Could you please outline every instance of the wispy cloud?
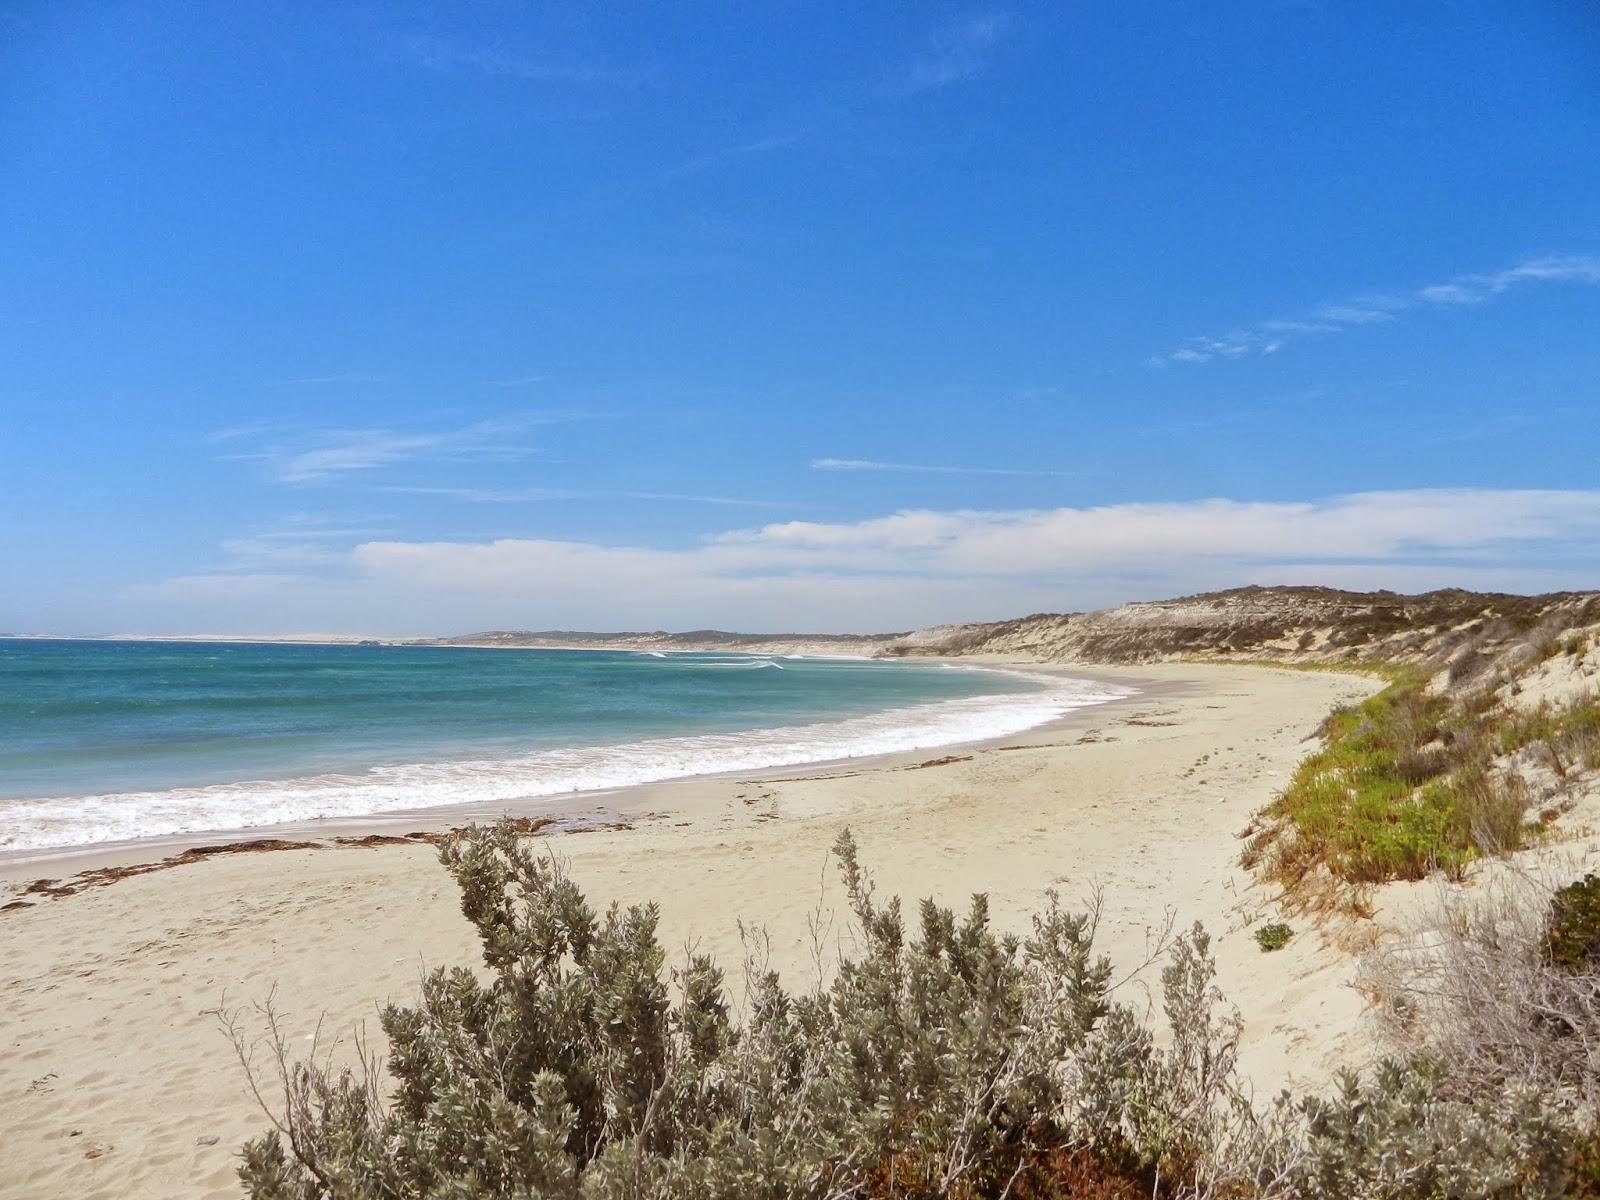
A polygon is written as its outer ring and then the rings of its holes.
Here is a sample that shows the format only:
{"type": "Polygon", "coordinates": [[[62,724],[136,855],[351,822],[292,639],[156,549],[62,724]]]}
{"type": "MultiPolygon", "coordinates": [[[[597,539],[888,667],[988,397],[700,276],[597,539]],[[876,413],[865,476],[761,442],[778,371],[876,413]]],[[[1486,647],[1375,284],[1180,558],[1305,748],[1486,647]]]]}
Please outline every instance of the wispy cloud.
{"type": "Polygon", "coordinates": [[[1481,303],[1519,284],[1549,282],[1600,284],[1600,258],[1589,256],[1566,255],[1535,258],[1499,272],[1461,276],[1447,283],[1422,289],[1417,294],[1417,299],[1431,303],[1454,304],[1472,304],[1481,303]]]}
{"type": "Polygon", "coordinates": [[[394,57],[436,72],[467,70],[491,77],[552,84],[636,86],[648,78],[650,72],[589,62],[580,62],[512,53],[498,47],[475,45],[424,35],[401,38],[394,46],[394,57]]]}
{"type": "Polygon", "coordinates": [[[646,189],[677,183],[718,169],[755,162],[825,140],[830,132],[860,120],[869,110],[975,78],[985,73],[994,52],[1014,25],[1009,13],[974,14],[931,30],[913,52],[894,56],[892,66],[850,83],[828,89],[740,137],[698,149],[657,170],[600,190],[598,197],[607,201],[646,189]]]}
{"type": "MultiPolygon", "coordinates": [[[[731,165],[756,161],[801,146],[816,129],[811,126],[793,126],[788,131],[741,138],[721,145],[704,145],[686,154],[680,147],[675,157],[652,169],[595,186],[586,192],[585,207],[596,205],[610,207],[622,202],[636,202],[649,193],[731,165]]],[[[612,255],[612,264],[627,266],[629,257],[612,255]]]]}
{"type": "Polygon", "coordinates": [[[916,473],[1029,477],[1062,477],[1076,474],[1071,472],[968,466],[899,463],[864,459],[836,458],[820,458],[812,461],[811,466],[814,470],[838,471],[916,473]]]}
{"type": "Polygon", "coordinates": [[[347,526],[343,527],[305,527],[265,530],[254,535],[252,540],[269,541],[351,541],[378,536],[389,531],[368,526],[347,526]]]}
{"type": "Polygon", "coordinates": [[[1600,491],[1438,489],[1363,493],[1306,501],[1240,501],[1225,499],[1036,510],[958,511],[911,510],[865,521],[842,523],[789,522],[724,536],[725,543],[812,553],[840,564],[842,552],[865,549],[888,556],[903,551],[934,552],[942,570],[1015,573],[1147,563],[1165,556],[1300,560],[1416,560],[1521,542],[1600,537],[1600,491]]]}
{"type": "Polygon", "coordinates": [[[994,49],[1009,31],[1014,21],[1007,13],[974,14],[932,31],[913,58],[884,80],[883,91],[891,97],[905,97],[975,79],[987,69],[994,49]]]}
{"type": "Polygon", "coordinates": [[[354,473],[366,472],[410,462],[516,461],[530,456],[535,450],[519,440],[535,427],[582,418],[585,414],[553,412],[477,421],[461,427],[429,430],[402,430],[390,428],[340,428],[266,435],[247,429],[226,432],[233,440],[257,440],[258,447],[223,457],[264,462],[274,481],[301,486],[323,483],[354,473]]]}
{"type": "Polygon", "coordinates": [[[216,443],[228,442],[256,438],[269,434],[283,427],[271,422],[252,422],[246,424],[218,429],[202,435],[205,442],[216,443]]]}
{"type": "Polygon", "coordinates": [[[332,444],[289,455],[277,463],[276,473],[279,480],[288,483],[318,482],[345,472],[369,470],[417,458],[425,452],[449,451],[452,456],[518,457],[524,452],[520,447],[512,448],[482,442],[472,433],[451,435],[441,434],[406,435],[380,430],[352,430],[335,435],[332,444]]]}
{"type": "Polygon", "coordinates": [[[1574,417],[1581,419],[1583,415],[1581,411],[1565,405],[1541,406],[1518,410],[1513,409],[1485,416],[1475,421],[1467,420],[1435,433],[1431,440],[1437,443],[1462,443],[1509,438],[1539,427],[1562,422],[1574,417]]]}
{"type": "Polygon", "coordinates": [[[240,537],[225,539],[220,545],[228,560],[225,569],[232,571],[303,569],[320,567],[333,568],[346,564],[353,546],[361,541],[392,535],[393,530],[383,523],[367,521],[357,524],[318,513],[294,513],[283,518],[276,524],[240,537]]]}
{"type": "Polygon", "coordinates": [[[226,538],[220,545],[228,558],[227,569],[245,571],[292,568],[335,567],[348,561],[348,548],[337,548],[318,541],[299,542],[266,537],[226,538]]]}
{"type": "Polygon", "coordinates": [[[690,155],[677,165],[663,173],[662,180],[687,178],[736,160],[768,155],[792,149],[799,145],[806,135],[803,130],[791,133],[770,135],[709,149],[690,155]]]}
{"type": "Polygon", "coordinates": [[[1271,355],[1302,338],[1332,335],[1367,326],[1395,321],[1405,312],[1422,308],[1482,304],[1518,286],[1540,283],[1600,284],[1600,257],[1579,255],[1553,255],[1531,259],[1497,272],[1469,274],[1403,293],[1369,295],[1321,306],[1296,318],[1261,321],[1225,334],[1191,337],[1174,350],[1147,360],[1155,366],[1205,363],[1271,355]]]}

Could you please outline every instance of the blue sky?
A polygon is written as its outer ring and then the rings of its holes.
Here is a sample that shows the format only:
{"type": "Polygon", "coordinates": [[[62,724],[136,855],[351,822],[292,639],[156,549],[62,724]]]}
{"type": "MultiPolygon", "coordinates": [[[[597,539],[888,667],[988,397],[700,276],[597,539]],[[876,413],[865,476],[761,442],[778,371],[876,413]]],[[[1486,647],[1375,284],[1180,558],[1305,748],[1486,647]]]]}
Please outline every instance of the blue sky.
{"type": "Polygon", "coordinates": [[[1600,15],[1586,2],[1403,4],[1238,0],[1226,4],[1094,3],[1037,6],[713,6],[12,4],[0,14],[0,630],[431,633],[490,627],[886,628],[1086,607],[1248,582],[1539,590],[1600,582],[1600,15]]]}

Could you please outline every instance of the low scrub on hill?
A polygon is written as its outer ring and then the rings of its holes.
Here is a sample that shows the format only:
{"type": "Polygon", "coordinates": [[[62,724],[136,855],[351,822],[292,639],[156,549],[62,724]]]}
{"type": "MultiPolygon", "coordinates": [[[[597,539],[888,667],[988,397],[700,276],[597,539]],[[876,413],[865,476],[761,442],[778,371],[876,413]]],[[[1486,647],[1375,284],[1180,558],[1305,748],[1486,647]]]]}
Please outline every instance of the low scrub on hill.
{"type": "Polygon", "coordinates": [[[1185,658],[1306,662],[1343,665],[1445,662],[1466,648],[1489,657],[1521,641],[1600,623],[1600,594],[1574,593],[1527,596],[1444,590],[1409,596],[1388,592],[1359,593],[1316,587],[1252,586],[1082,614],[1039,614],[1013,621],[936,628],[887,644],[887,654],[1028,653],[1063,661],[1129,663],[1185,658]]]}
{"type": "Polygon", "coordinates": [[[1490,770],[1494,746],[1475,721],[1476,714],[1427,689],[1425,678],[1410,676],[1395,682],[1359,706],[1336,711],[1321,729],[1323,748],[1303,761],[1282,794],[1267,810],[1268,825],[1251,841],[1247,855],[1264,861],[1271,873],[1293,887],[1320,867],[1353,884],[1420,878],[1436,868],[1454,874],[1479,853],[1517,848],[1523,839],[1527,802],[1524,788],[1490,770]]]}
{"type": "Polygon", "coordinates": [[[1138,1197],[1299,1200],[1317,1197],[1387,1200],[1545,1200],[1582,1194],[1591,1144],[1566,1087],[1532,1088],[1513,1072],[1482,1069],[1462,1088],[1423,1040],[1416,1056],[1388,1063],[1365,1082],[1346,1075],[1331,1095],[1255,1106],[1234,1065],[1241,1024],[1217,991],[1208,937],[1197,927],[1165,946],[1160,1029],[1119,998],[1110,963],[1094,951],[1095,912],[1070,913],[1051,898],[1025,939],[997,934],[980,895],[963,916],[925,900],[912,933],[897,899],[879,901],[847,833],[835,846],[860,949],[811,990],[792,994],[754,953],[736,1001],[716,964],[696,954],[667,976],[653,904],[595,914],[561,866],[505,824],[469,832],[440,851],[482,942],[487,981],[463,967],[431,973],[415,1006],[384,1009],[391,1092],[375,1059],[342,1074],[290,1058],[282,1027],[268,1008],[268,1078],[261,1080],[237,1014],[225,1020],[274,1122],[272,1131],[244,1147],[241,1179],[253,1200],[533,1199],[862,1200],[1133,1200],[1138,1197]]]}
{"type": "Polygon", "coordinates": [[[1443,686],[1421,670],[1400,670],[1388,687],[1358,706],[1336,710],[1319,731],[1323,747],[1303,761],[1280,796],[1265,809],[1244,853],[1246,866],[1261,865],[1287,888],[1291,898],[1308,899],[1308,882],[1320,877],[1351,886],[1420,878],[1437,869],[1455,878],[1477,857],[1519,850],[1560,812],[1556,807],[1536,811],[1523,767],[1547,768],[1558,782],[1600,767],[1600,703],[1592,695],[1520,711],[1501,695],[1503,675],[1480,682],[1474,688],[1443,686]]]}

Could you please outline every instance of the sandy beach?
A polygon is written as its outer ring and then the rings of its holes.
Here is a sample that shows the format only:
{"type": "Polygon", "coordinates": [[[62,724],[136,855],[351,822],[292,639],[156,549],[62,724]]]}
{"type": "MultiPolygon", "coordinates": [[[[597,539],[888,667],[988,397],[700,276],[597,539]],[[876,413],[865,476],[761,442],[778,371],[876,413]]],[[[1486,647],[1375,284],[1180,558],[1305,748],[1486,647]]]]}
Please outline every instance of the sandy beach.
{"type": "MultiPolygon", "coordinates": [[[[542,803],[528,812],[583,813],[623,827],[549,836],[594,904],[657,900],[665,946],[707,949],[738,979],[741,923],[769,931],[773,963],[794,983],[814,974],[812,924],[819,915],[830,947],[847,934],[828,848],[842,826],[853,828],[881,891],[960,904],[974,890],[989,893],[996,922],[1021,931],[1049,887],[1075,902],[1099,888],[1105,901],[1100,944],[1124,967],[1136,966],[1167,921],[1202,921],[1214,936],[1222,989],[1247,1019],[1243,1063],[1263,1096],[1292,1081],[1318,1081],[1336,1061],[1360,1061],[1361,999],[1349,985],[1353,963],[1307,927],[1281,952],[1264,956],[1248,930],[1272,911],[1272,895],[1238,867],[1238,835],[1307,751],[1305,740],[1332,706],[1371,694],[1377,682],[1349,675],[1243,667],[1167,665],[1073,670],[1069,674],[1137,686],[1138,695],[1080,711],[1021,737],[927,754],[751,777],[698,779],[611,794],[583,804],[542,803]]],[[[377,1034],[376,1006],[410,999],[425,967],[477,961],[477,946],[431,845],[320,848],[219,856],[55,898],[36,893],[0,914],[0,1046],[0,1197],[224,1197],[238,1194],[233,1162],[240,1142],[266,1126],[212,1011],[275,996],[296,1045],[308,1046],[312,1029],[377,1034]]],[[[173,851],[166,845],[0,866],[0,904],[14,902],[26,882],[114,862],[152,861],[173,851]]],[[[325,837],[327,828],[251,830],[251,837],[325,837]]],[[[460,813],[401,818],[405,830],[461,821],[460,813]]],[[[1137,997],[1153,970],[1125,985],[1137,997]]]]}

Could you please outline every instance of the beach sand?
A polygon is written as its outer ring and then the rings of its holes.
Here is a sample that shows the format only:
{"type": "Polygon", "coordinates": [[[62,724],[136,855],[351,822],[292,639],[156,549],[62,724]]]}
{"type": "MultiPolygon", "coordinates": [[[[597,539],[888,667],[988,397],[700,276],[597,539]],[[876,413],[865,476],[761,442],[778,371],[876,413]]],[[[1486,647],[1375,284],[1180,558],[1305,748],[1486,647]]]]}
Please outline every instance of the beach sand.
{"type": "MultiPolygon", "coordinates": [[[[1213,936],[1222,988],[1247,1021],[1242,1060],[1262,1099],[1289,1082],[1319,1083],[1336,1062],[1360,1062],[1367,1049],[1351,960],[1305,925],[1283,951],[1262,954],[1248,927],[1273,915],[1272,894],[1237,867],[1240,831],[1284,783],[1328,709],[1376,691],[1375,681],[1343,675],[1246,667],[1168,665],[1066,672],[1140,687],[1141,692],[999,743],[753,777],[687,780],[570,804],[543,802],[526,812],[585,811],[632,827],[548,837],[594,905],[656,899],[671,963],[690,942],[715,955],[736,982],[743,956],[738,923],[767,928],[774,963],[793,987],[815,979],[811,923],[820,915],[833,947],[846,932],[839,884],[827,851],[842,826],[852,827],[881,892],[962,905],[972,891],[988,892],[996,923],[1021,932],[1050,887],[1074,903],[1100,888],[1105,902],[1100,945],[1122,965],[1135,966],[1166,921],[1203,921],[1213,936]]],[[[212,1010],[273,997],[298,1048],[318,1025],[346,1036],[360,1024],[377,1036],[377,1005],[411,999],[426,967],[478,962],[475,937],[457,909],[456,890],[428,844],[223,855],[0,911],[0,1198],[235,1197],[238,1145],[267,1126],[212,1010]]],[[[112,862],[151,861],[172,849],[141,848],[0,866],[0,905],[14,898],[21,882],[112,862]]],[[[1124,985],[1124,998],[1144,1004],[1154,969],[1124,985]]],[[[304,827],[250,831],[253,837],[328,833],[304,827]]],[[[426,821],[410,816],[370,828],[421,829],[426,821]]]]}

